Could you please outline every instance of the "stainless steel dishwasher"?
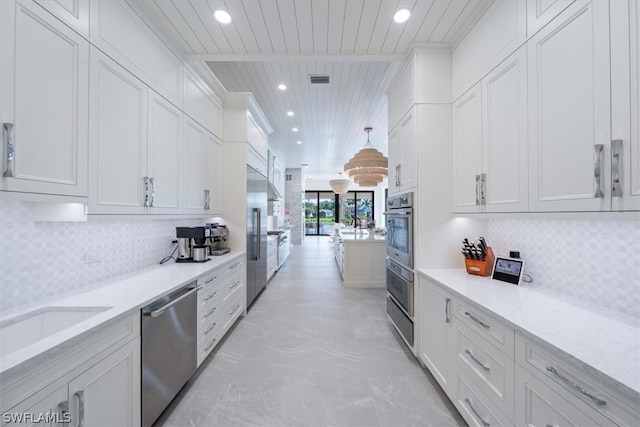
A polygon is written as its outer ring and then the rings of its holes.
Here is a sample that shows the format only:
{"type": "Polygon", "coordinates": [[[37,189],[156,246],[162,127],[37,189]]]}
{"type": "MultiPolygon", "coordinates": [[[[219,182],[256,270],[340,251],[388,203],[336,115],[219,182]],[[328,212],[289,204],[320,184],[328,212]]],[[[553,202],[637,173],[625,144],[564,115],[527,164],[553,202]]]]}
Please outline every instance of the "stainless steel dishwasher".
{"type": "Polygon", "coordinates": [[[184,287],[164,296],[142,309],[141,323],[142,357],[142,427],[151,426],[197,369],[197,292],[199,287],[195,281],[184,287]]]}

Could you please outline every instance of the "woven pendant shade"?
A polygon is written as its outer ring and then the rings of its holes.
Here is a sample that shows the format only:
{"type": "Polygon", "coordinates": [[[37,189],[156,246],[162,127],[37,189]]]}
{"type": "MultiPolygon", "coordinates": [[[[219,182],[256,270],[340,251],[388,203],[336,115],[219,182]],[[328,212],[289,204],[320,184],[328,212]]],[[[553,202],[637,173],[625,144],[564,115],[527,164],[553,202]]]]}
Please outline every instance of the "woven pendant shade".
{"type": "Polygon", "coordinates": [[[347,193],[352,182],[350,179],[342,177],[342,172],[339,172],[339,178],[330,180],[329,184],[334,193],[339,194],[343,194],[347,193]]]}
{"type": "Polygon", "coordinates": [[[388,159],[380,152],[374,148],[369,140],[369,134],[373,128],[367,126],[364,131],[367,132],[367,141],[364,148],[354,155],[344,166],[344,171],[348,173],[355,183],[359,184],[362,187],[376,187],[388,174],[388,159]]]}

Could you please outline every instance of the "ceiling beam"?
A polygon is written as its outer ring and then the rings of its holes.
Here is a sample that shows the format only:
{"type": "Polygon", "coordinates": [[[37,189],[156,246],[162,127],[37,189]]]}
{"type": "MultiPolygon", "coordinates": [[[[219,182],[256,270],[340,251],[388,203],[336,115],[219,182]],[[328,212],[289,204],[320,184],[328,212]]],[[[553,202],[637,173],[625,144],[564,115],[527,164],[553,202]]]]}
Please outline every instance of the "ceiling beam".
{"type": "Polygon", "coordinates": [[[214,54],[193,54],[187,56],[187,60],[214,62],[271,62],[275,61],[296,62],[403,62],[407,60],[408,55],[382,55],[350,54],[346,55],[336,54],[309,54],[305,55],[271,54],[259,54],[255,55],[247,54],[218,55],[214,54]]]}

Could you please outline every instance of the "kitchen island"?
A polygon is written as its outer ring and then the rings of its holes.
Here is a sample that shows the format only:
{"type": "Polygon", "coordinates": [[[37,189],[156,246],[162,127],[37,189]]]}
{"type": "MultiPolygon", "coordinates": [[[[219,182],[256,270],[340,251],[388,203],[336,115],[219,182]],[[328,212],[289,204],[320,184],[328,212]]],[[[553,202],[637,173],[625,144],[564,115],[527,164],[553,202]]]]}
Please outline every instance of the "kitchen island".
{"type": "Polygon", "coordinates": [[[334,253],[343,281],[343,287],[362,288],[384,288],[386,280],[385,258],[386,254],[386,236],[374,234],[371,238],[368,231],[360,230],[350,230],[350,232],[341,231],[334,235],[334,253]]]}

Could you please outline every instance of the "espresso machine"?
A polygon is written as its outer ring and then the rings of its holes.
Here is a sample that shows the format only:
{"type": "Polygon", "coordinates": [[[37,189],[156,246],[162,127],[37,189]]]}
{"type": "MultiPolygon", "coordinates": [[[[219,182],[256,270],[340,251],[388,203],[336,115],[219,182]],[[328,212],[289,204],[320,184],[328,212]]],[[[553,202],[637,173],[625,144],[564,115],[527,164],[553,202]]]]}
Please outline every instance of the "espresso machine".
{"type": "Polygon", "coordinates": [[[207,226],[200,226],[196,227],[176,227],[176,235],[178,243],[178,257],[176,258],[176,262],[205,262],[210,260],[207,256],[209,252],[209,246],[208,242],[211,236],[211,229],[207,226]]]}
{"type": "Polygon", "coordinates": [[[228,247],[228,243],[229,231],[226,225],[222,225],[217,223],[207,223],[205,227],[209,227],[210,231],[210,236],[208,240],[209,250],[210,255],[221,255],[229,252],[230,248],[228,247]]]}

